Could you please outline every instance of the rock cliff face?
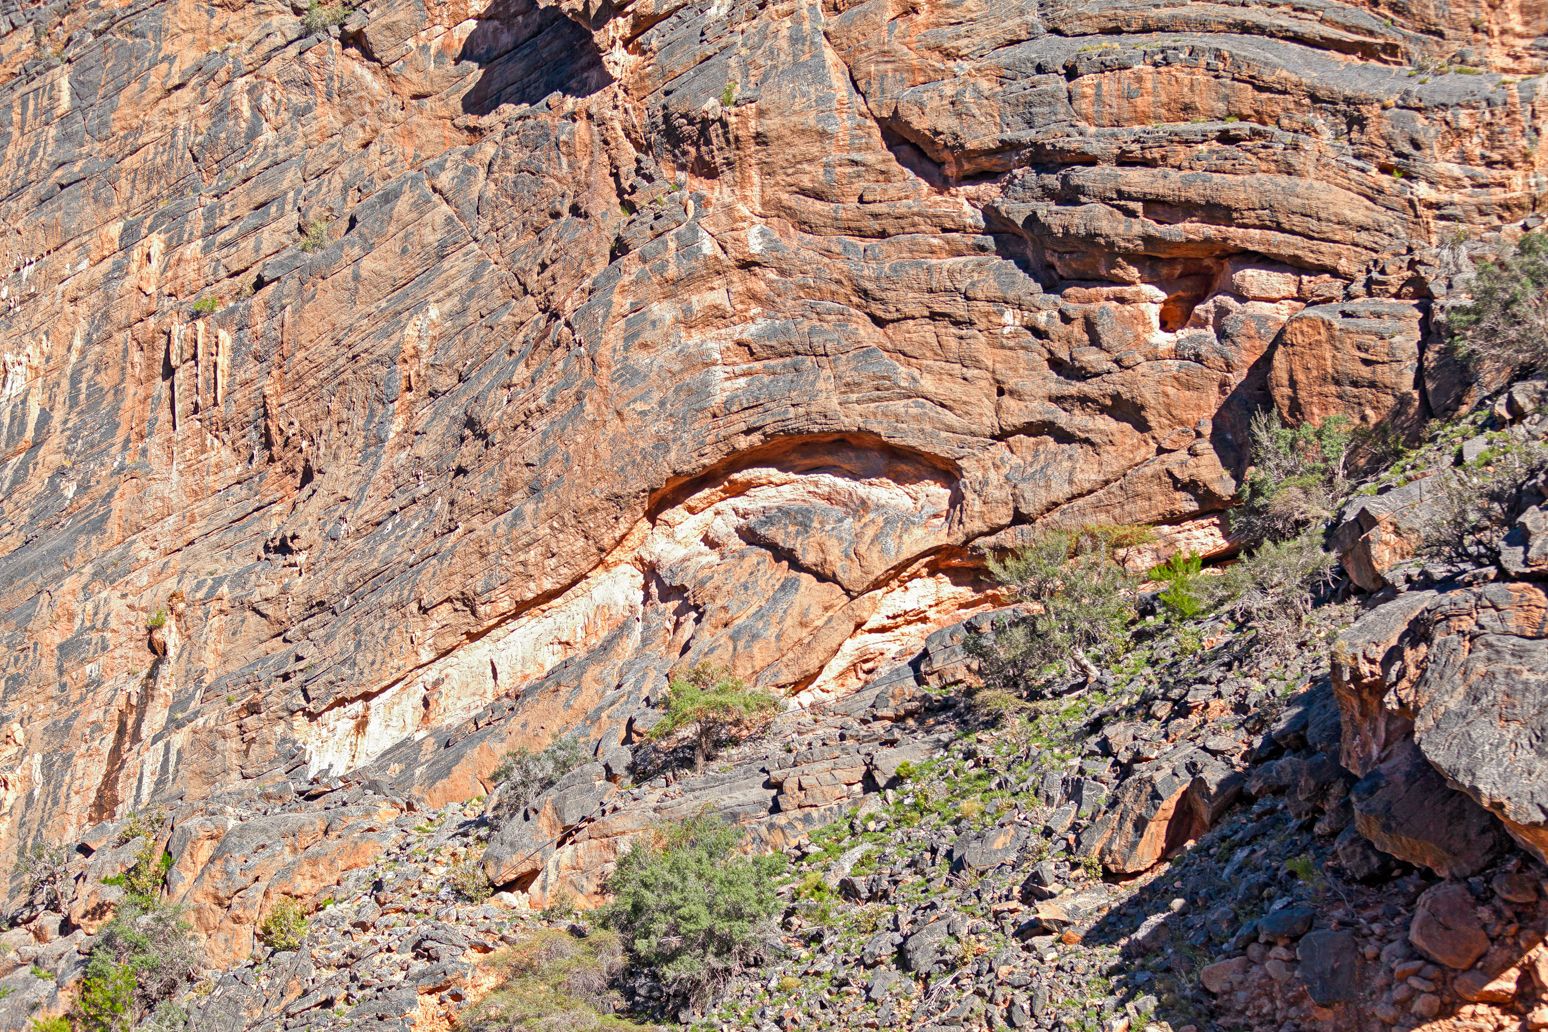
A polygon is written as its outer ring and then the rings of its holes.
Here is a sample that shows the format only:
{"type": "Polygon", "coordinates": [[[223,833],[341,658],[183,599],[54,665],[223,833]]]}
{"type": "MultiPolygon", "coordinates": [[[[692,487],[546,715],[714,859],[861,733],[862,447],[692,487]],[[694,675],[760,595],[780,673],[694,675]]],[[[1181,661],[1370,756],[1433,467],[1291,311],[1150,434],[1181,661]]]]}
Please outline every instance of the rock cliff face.
{"type": "Polygon", "coordinates": [[[1542,2],[1485,5],[865,2],[366,3],[357,9],[175,0],[92,1],[0,9],[0,353],[0,613],[0,853],[43,837],[63,838],[153,800],[190,799],[294,769],[339,774],[374,763],[436,805],[476,793],[502,747],[578,727],[605,747],[678,661],[710,659],[805,702],[836,697],[915,649],[930,631],[989,604],[976,555],[1038,520],[1154,522],[1210,551],[1240,468],[1244,413],[1267,400],[1296,418],[1410,419],[1427,413],[1444,378],[1425,354],[1438,243],[1537,215],[1548,165],[1542,2]]]}

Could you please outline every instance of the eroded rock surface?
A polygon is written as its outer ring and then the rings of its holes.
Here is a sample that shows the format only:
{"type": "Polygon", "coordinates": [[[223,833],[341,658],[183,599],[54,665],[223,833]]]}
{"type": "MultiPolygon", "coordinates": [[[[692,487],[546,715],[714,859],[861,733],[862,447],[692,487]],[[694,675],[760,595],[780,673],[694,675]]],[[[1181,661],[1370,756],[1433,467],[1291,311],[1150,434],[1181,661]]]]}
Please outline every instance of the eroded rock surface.
{"type": "Polygon", "coordinates": [[[914,651],[928,633],[988,604],[972,546],[1007,542],[1036,519],[1169,523],[1213,541],[1240,464],[1244,413],[1266,398],[1294,416],[1341,409],[1371,421],[1422,415],[1431,248],[1451,232],[1511,224],[1541,210],[1542,6],[1232,5],[734,2],[414,4],[372,0],[317,35],[282,3],[82,2],[0,10],[0,225],[0,486],[0,611],[4,611],[0,846],[66,836],[157,799],[206,797],[236,782],[385,765],[433,806],[477,792],[504,746],[580,726],[609,746],[676,660],[712,660],[806,702],[837,697],[914,651]]]}

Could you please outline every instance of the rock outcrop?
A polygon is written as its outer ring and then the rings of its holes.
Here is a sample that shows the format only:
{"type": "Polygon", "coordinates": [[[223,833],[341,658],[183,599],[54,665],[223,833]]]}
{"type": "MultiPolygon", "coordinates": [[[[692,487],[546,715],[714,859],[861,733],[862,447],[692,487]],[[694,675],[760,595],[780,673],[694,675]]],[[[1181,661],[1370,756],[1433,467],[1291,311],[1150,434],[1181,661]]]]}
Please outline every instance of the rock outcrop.
{"type": "MultiPolygon", "coordinates": [[[[1433,587],[1406,591],[1372,609],[1342,635],[1335,650],[1332,676],[1343,714],[1342,763],[1362,779],[1353,789],[1356,822],[1367,836],[1385,851],[1443,874],[1465,877],[1484,867],[1503,845],[1501,830],[1541,859],[1548,859],[1548,670],[1548,597],[1537,560],[1538,532],[1548,510],[1543,415],[1496,405],[1499,428],[1463,441],[1445,459],[1482,471],[1469,483],[1458,482],[1444,463],[1423,478],[1350,506],[1353,513],[1334,536],[1353,578],[1371,586],[1433,582],[1433,587]],[[1424,538],[1459,531],[1446,509],[1460,489],[1500,495],[1501,508],[1477,510],[1504,522],[1492,530],[1491,561],[1458,569],[1456,563],[1409,558],[1424,538]],[[1502,492],[1489,477],[1525,476],[1525,481],[1502,492]]],[[[1512,400],[1534,393],[1525,385],[1511,392],[1512,400]]]]}
{"type": "MultiPolygon", "coordinates": [[[[1467,399],[1430,310],[1456,277],[1457,233],[1514,233],[1547,215],[1548,44],[1542,0],[1466,5],[837,0],[494,0],[488,3],[0,0],[0,823],[0,869],[27,855],[46,875],[10,878],[0,947],[0,1024],[61,1008],[142,856],[169,857],[163,888],[199,936],[212,979],[189,1028],[444,1030],[479,986],[478,964],[534,906],[595,902],[619,852],[658,824],[711,808],[804,864],[869,922],[863,942],[796,921],[791,978],[823,981],[794,1014],[745,995],[761,1027],[847,1019],[862,1000],[892,1022],[1060,1028],[1056,998],[1169,939],[1220,954],[1177,991],[1241,1024],[1405,1028],[1434,1019],[1548,1026],[1541,869],[1548,847],[1544,770],[1548,525],[1542,490],[1513,514],[1492,564],[1437,571],[1415,557],[1436,485],[1421,479],[1351,505],[1333,541],[1355,586],[1387,595],[1342,636],[1329,683],[1300,664],[1278,681],[1234,651],[1163,656],[1168,676],[1101,705],[1035,760],[1023,743],[1016,768],[954,736],[970,632],[1005,604],[983,562],[1042,524],[1141,523],[1158,527],[1152,557],[1231,554],[1230,523],[1251,412],[1406,429],[1467,399]],[[675,668],[708,661],[791,700],[779,733],[700,777],[636,766],[646,715],[675,668]],[[902,776],[925,760],[985,788],[1004,809],[928,813],[908,856],[828,858],[806,837],[841,817],[862,837],[954,790],[902,776]],[[480,803],[505,752],[574,733],[592,758],[498,827],[480,803]],[[279,952],[255,928],[289,897],[314,906],[312,940],[279,952]],[[1338,868],[1342,892],[1397,871],[1391,901],[1373,891],[1328,903],[1302,859],[1338,868]],[[508,892],[474,905],[446,884],[453,871],[508,892]],[[1208,855],[1213,865],[1164,892],[1158,872],[1208,855]]],[[[1095,1008],[1136,1024],[1156,998],[1140,980],[1095,1008]]],[[[1497,420],[1542,436],[1523,387],[1501,398],[1497,420]]]]}
{"type": "Polygon", "coordinates": [[[929,632],[987,605],[976,554],[1039,520],[1157,522],[1217,549],[1250,408],[1269,400],[1289,414],[1404,420],[1428,411],[1427,303],[1448,234],[1514,224],[1541,213],[1541,5],[1523,1],[1490,8],[1089,4],[552,3],[312,5],[86,0],[0,9],[0,225],[0,458],[0,611],[5,612],[0,848],[72,836],[132,809],[307,772],[342,774],[385,760],[432,806],[469,796],[506,746],[580,727],[608,747],[678,659],[712,660],[807,703],[840,696],[915,651],[929,632]]]}

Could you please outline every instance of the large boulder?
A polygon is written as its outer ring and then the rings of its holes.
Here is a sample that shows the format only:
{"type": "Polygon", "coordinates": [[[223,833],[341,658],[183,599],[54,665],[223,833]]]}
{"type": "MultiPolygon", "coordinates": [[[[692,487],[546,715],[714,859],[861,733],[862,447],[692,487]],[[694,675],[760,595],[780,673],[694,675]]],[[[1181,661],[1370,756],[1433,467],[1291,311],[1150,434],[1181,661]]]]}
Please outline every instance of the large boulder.
{"type": "Polygon", "coordinates": [[[1387,573],[1399,563],[1413,556],[1419,546],[1439,488],[1436,478],[1426,477],[1376,495],[1356,497],[1346,508],[1331,540],[1342,566],[1357,585],[1365,591],[1374,592],[1387,586],[1387,573]]]}
{"type": "Polygon", "coordinates": [[[1271,391],[1282,414],[1292,422],[1320,423],[1333,416],[1352,417],[1364,426],[1419,414],[1413,386],[1420,366],[1421,312],[1413,302],[1383,299],[1364,299],[1307,307],[1285,323],[1274,351],[1269,375],[1271,391]]]}
{"type": "Polygon", "coordinates": [[[1334,651],[1333,682],[1344,720],[1342,762],[1362,779],[1355,791],[1356,821],[1380,848],[1443,874],[1469,874],[1485,863],[1495,840],[1477,809],[1487,811],[1515,840],[1541,858],[1548,853],[1548,679],[1548,599],[1541,585],[1504,581],[1443,592],[1412,592],[1373,610],[1342,635],[1334,651]]]}

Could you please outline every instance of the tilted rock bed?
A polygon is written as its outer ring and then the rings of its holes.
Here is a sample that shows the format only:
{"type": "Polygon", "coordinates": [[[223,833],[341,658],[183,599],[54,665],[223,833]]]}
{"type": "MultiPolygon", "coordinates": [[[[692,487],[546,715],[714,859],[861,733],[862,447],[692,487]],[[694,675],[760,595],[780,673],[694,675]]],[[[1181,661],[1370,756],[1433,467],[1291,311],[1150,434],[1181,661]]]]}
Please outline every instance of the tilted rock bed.
{"type": "MultiPolygon", "coordinates": [[[[213,968],[184,1001],[195,1030],[336,1028],[442,1030],[490,984],[479,960],[551,919],[530,906],[595,893],[632,834],[709,807],[746,824],[756,847],[786,849],[795,864],[778,958],[738,981],[708,1023],[730,1029],[853,1027],[1279,1029],[1548,1029],[1545,879],[1530,814],[1542,771],[1508,750],[1502,763],[1459,763],[1458,742],[1507,740],[1520,729],[1477,699],[1511,699],[1485,663],[1480,677],[1448,675],[1498,648],[1521,660],[1513,704],[1535,718],[1543,604],[1532,555],[1544,507],[1541,486],[1527,485],[1492,566],[1424,565],[1389,554],[1373,567],[1396,582],[1365,604],[1324,605],[1288,660],[1216,618],[1195,628],[1200,645],[1149,624],[1136,654],[1087,688],[1046,705],[1029,726],[986,726],[959,684],[971,674],[961,644],[985,618],[936,633],[918,658],[835,704],[784,715],[771,734],[733,749],[699,776],[623,748],[604,752],[496,827],[488,819],[496,800],[428,809],[397,792],[390,777],[312,779],[298,763],[279,778],[89,832],[68,864],[60,902],[23,901],[0,945],[0,1028],[61,1006],[123,890],[107,882],[135,862],[139,830],[172,855],[166,892],[201,933],[213,968]],[[275,954],[252,939],[256,922],[284,894],[317,907],[301,949],[275,954]],[[471,869],[524,892],[476,904],[459,901],[454,882],[471,869]]],[[[1512,435],[1537,440],[1541,424],[1512,416],[1512,435]]],[[[648,980],[633,980],[634,1004],[653,1007],[648,980]]]]}

